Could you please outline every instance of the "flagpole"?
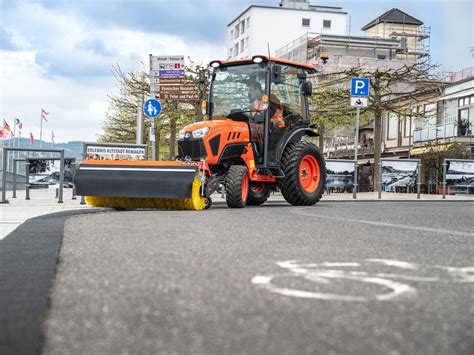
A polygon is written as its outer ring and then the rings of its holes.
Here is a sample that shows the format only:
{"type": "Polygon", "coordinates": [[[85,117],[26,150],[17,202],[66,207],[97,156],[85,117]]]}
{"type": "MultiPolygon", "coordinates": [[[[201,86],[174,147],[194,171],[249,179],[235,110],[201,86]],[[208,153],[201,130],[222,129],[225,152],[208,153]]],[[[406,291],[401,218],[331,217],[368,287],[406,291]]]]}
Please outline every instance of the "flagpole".
{"type": "Polygon", "coordinates": [[[40,118],[40,148],[42,148],[42,127],[43,115],[42,113],[43,109],[41,109],[40,118]]]}
{"type": "MultiPolygon", "coordinates": [[[[50,148],[52,151],[53,147],[53,138],[54,140],[53,135],[53,131],[51,131],[51,148],[50,148]]],[[[51,158],[53,155],[53,154],[51,151],[50,154],[51,158]]]]}

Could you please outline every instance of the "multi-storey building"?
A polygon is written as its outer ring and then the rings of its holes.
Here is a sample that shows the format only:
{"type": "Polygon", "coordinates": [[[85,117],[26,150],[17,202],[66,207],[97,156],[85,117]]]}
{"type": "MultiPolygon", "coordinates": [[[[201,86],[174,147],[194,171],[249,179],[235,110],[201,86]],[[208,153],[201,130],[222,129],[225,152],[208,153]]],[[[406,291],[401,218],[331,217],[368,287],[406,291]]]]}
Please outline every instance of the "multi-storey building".
{"type": "Polygon", "coordinates": [[[269,50],[272,56],[278,48],[308,32],[315,32],[336,35],[346,35],[348,31],[348,14],[339,7],[311,5],[309,0],[282,0],[278,7],[251,5],[227,25],[227,39],[228,59],[236,59],[248,57],[258,54],[267,54],[269,50]]]}

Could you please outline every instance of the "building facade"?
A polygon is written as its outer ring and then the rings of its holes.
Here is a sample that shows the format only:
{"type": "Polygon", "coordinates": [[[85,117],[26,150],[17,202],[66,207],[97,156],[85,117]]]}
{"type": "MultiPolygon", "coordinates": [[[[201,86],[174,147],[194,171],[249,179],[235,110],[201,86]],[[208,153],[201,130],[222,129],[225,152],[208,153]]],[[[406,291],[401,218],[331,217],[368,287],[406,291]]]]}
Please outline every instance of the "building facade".
{"type": "Polygon", "coordinates": [[[339,7],[319,6],[310,5],[309,0],[283,0],[278,7],[251,5],[227,25],[227,41],[228,59],[240,59],[259,54],[268,54],[268,49],[273,56],[275,51],[291,41],[309,32],[313,32],[337,35],[346,35],[348,31],[348,14],[339,7]]]}

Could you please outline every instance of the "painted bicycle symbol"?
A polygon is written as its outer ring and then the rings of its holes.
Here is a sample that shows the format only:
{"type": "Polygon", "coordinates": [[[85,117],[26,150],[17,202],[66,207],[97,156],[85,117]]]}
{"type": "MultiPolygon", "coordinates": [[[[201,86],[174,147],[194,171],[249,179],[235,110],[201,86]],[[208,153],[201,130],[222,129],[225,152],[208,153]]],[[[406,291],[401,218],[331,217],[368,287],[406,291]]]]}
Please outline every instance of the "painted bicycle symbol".
{"type": "Polygon", "coordinates": [[[414,297],[417,293],[416,284],[433,282],[456,283],[474,283],[474,266],[462,267],[453,267],[436,265],[432,266],[387,259],[366,259],[362,262],[339,262],[305,263],[295,260],[282,261],[275,263],[287,272],[274,275],[257,275],[250,281],[255,285],[270,292],[285,296],[309,299],[346,301],[356,302],[379,301],[388,301],[403,297],[414,297]],[[328,289],[347,286],[347,281],[360,287],[346,287],[341,292],[328,291],[328,289]],[[294,286],[284,286],[289,284],[294,286]],[[347,292],[348,288],[352,292],[347,292]]]}

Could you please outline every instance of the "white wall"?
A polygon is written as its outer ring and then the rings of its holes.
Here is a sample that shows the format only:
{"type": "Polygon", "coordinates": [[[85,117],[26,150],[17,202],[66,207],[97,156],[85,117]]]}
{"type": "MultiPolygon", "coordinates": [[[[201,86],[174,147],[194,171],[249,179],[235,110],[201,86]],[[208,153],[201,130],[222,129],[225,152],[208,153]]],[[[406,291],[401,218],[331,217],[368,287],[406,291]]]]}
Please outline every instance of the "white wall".
{"type": "Polygon", "coordinates": [[[256,54],[268,54],[267,42],[270,46],[271,53],[273,56],[276,50],[289,43],[308,32],[323,33],[341,35],[348,35],[348,14],[342,13],[298,10],[279,8],[267,8],[251,7],[247,12],[243,14],[227,27],[227,52],[230,47],[234,48],[235,44],[239,42],[239,53],[236,57],[232,52],[232,59],[250,57],[256,54]],[[230,34],[231,30],[235,30],[235,25],[239,22],[250,17],[250,26],[237,38],[230,39],[230,34]],[[240,41],[249,36],[249,45],[240,53],[240,41]],[[323,29],[323,20],[331,20],[331,29],[323,29]],[[302,18],[310,19],[310,27],[303,27],[302,22],[302,18]]]}

